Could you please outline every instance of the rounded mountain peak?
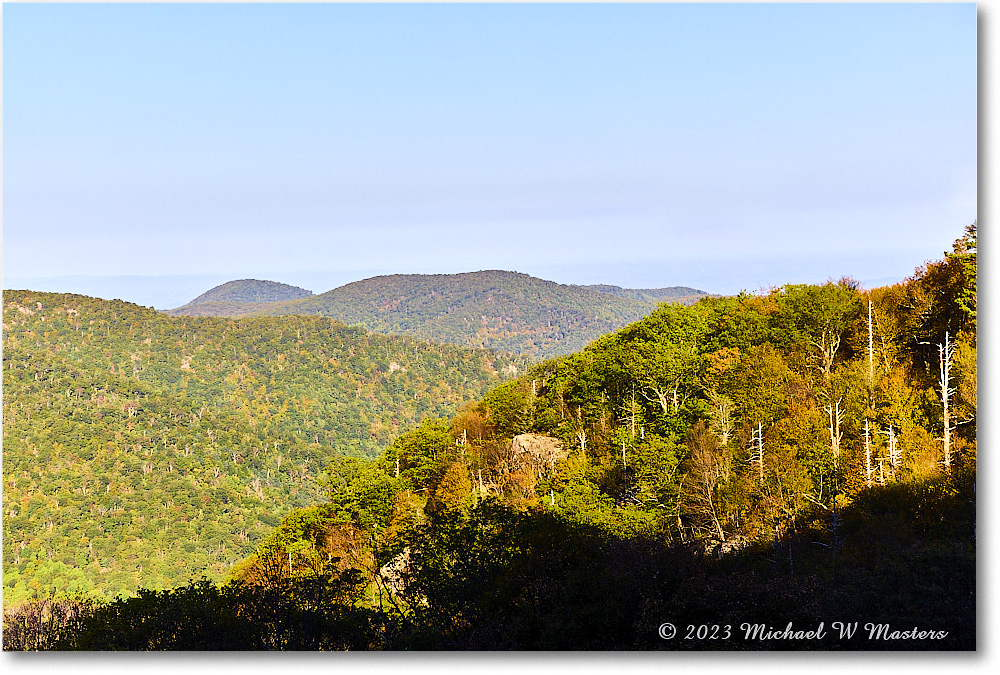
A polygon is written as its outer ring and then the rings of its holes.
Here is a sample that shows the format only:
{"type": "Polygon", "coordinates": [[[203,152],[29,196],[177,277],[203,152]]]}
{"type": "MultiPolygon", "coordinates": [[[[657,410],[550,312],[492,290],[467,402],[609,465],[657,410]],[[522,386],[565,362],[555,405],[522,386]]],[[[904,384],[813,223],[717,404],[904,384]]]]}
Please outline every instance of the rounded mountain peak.
{"type": "Polygon", "coordinates": [[[194,299],[187,306],[213,302],[269,302],[293,300],[309,297],[313,295],[311,291],[290,285],[272,281],[251,279],[243,279],[228,282],[213,288],[194,299]]]}

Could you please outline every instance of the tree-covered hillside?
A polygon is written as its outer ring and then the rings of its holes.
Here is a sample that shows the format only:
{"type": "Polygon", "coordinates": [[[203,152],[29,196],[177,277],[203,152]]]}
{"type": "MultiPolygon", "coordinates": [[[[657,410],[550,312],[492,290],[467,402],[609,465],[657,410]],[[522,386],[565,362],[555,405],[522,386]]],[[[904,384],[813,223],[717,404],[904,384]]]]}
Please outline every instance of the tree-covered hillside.
{"type": "Polygon", "coordinates": [[[659,302],[670,301],[690,303],[704,296],[703,292],[682,288],[642,292],[637,296],[616,287],[567,286],[517,273],[501,271],[484,271],[471,273],[447,275],[391,275],[362,280],[303,300],[260,308],[256,313],[277,315],[312,314],[333,317],[350,324],[357,324],[379,333],[404,334],[436,342],[486,348],[544,358],[577,351],[595,339],[649,314],[659,302]]]}
{"type": "Polygon", "coordinates": [[[211,302],[223,302],[254,303],[271,302],[300,299],[312,296],[312,292],[301,288],[278,282],[250,279],[227,282],[212,289],[192,300],[188,305],[196,305],[211,302]]]}
{"type": "Polygon", "coordinates": [[[581,287],[618,297],[632,299],[652,303],[670,302],[687,305],[692,304],[707,296],[706,292],[688,287],[671,287],[655,289],[632,289],[609,285],[591,285],[581,287]]]}
{"type": "Polygon", "coordinates": [[[247,279],[228,282],[211,289],[183,306],[166,312],[169,316],[201,316],[236,317],[252,315],[263,307],[271,306],[275,303],[280,303],[310,297],[313,293],[305,289],[276,282],[247,279]]]}
{"type": "MultiPolygon", "coordinates": [[[[446,420],[430,420],[401,436],[374,462],[344,460],[332,465],[329,503],[295,512],[233,574],[233,588],[277,589],[357,574],[351,603],[377,612],[355,638],[381,648],[943,649],[973,649],[976,643],[976,230],[973,224],[942,261],[928,264],[903,284],[865,291],[849,280],[817,286],[787,286],[765,294],[706,299],[691,307],[668,306],[574,354],[540,364],[446,420]],[[886,635],[776,641],[739,635],[741,622],[757,621],[781,631],[789,620],[805,631],[832,620],[884,623],[886,635]],[[682,633],[668,642],[657,629],[670,619],[682,633]],[[716,633],[682,635],[688,624],[716,633]]],[[[123,620],[131,612],[179,629],[164,613],[173,601],[164,595],[155,605],[119,605],[98,621],[123,620]]]]}
{"type": "Polygon", "coordinates": [[[160,313],[123,302],[26,291],[5,291],[3,320],[4,594],[7,603],[53,592],[93,591],[103,595],[170,586],[201,574],[218,579],[292,508],[318,503],[323,471],[335,455],[371,456],[381,451],[402,431],[429,415],[442,415],[517,372],[526,362],[488,352],[370,334],[318,316],[246,319],[169,318],[160,313]]]}
{"type": "Polygon", "coordinates": [[[326,502],[293,511],[232,569],[224,586],[204,582],[105,604],[28,605],[5,620],[21,648],[116,649],[741,649],[967,650],[976,648],[976,224],[972,224],[941,261],[927,264],[902,284],[865,291],[848,279],[822,285],[790,285],[757,295],[705,299],[692,306],[669,305],[571,355],[545,361],[444,418],[428,417],[400,435],[374,460],[340,455],[327,465],[326,502]],[[857,623],[856,636],[837,632],[831,622],[857,623]],[[807,636],[824,622],[825,637],[807,636]]]}

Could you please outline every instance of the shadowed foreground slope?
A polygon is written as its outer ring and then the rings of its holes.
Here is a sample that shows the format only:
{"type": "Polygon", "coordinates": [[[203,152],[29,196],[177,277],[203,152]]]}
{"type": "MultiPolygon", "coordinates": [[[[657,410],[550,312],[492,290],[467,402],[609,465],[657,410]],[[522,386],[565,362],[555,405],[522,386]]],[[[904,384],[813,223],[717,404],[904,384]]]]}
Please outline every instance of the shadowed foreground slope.
{"type": "Polygon", "coordinates": [[[363,607],[361,573],[352,570],[322,573],[294,582],[249,586],[234,582],[220,588],[205,582],[89,608],[64,623],[43,628],[26,613],[6,616],[5,649],[371,649],[494,650],[498,649],[781,650],[975,650],[975,574],[973,480],[969,474],[917,484],[873,488],[846,510],[837,536],[814,529],[718,558],[697,544],[669,544],[646,537],[623,538],[546,513],[521,512],[486,502],[466,514],[439,514],[414,529],[409,539],[410,560],[396,605],[363,607]],[[851,637],[838,633],[833,622],[858,625],[851,637]],[[921,639],[905,636],[914,628],[937,633],[921,639]],[[678,631],[666,640],[659,631],[665,622],[678,631]],[[783,637],[789,622],[800,637],[783,637]],[[821,637],[804,637],[823,623],[821,637]]]}

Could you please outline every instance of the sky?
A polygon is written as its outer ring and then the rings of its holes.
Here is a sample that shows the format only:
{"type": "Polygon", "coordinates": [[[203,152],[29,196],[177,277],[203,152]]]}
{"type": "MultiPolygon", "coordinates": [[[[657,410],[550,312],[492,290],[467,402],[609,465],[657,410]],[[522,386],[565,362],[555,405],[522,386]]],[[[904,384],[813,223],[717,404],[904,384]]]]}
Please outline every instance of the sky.
{"type": "Polygon", "coordinates": [[[851,276],[871,286],[899,280],[927,260],[937,259],[977,216],[977,31],[975,4],[715,5],[401,5],[5,4],[3,10],[3,277],[6,288],[83,292],[163,307],[178,306],[219,282],[239,278],[273,279],[319,292],[374,274],[514,270],[565,283],[608,283],[631,287],[692,286],[720,294],[851,276]]]}

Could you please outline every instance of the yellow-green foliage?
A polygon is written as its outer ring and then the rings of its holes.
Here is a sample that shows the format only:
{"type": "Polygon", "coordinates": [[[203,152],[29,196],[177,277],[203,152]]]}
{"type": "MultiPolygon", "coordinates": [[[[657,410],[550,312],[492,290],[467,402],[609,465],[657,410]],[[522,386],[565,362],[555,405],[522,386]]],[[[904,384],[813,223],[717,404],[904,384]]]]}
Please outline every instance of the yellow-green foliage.
{"type": "Polygon", "coordinates": [[[833,536],[833,513],[873,486],[932,478],[942,473],[942,408],[932,345],[959,335],[953,367],[952,433],[957,466],[975,467],[975,319],[955,303],[969,277],[957,258],[950,258],[917,271],[915,278],[892,288],[866,292],[849,280],[817,286],[789,286],[758,295],[705,299],[691,307],[664,305],[647,318],[600,339],[581,352],[538,365],[518,379],[490,391],[477,406],[467,408],[449,423],[403,435],[387,456],[390,470],[396,458],[412,489],[427,490],[430,510],[464,512],[473,500],[491,497],[519,509],[542,509],[616,533],[656,531],[670,540],[768,538],[808,525],[833,536]],[[512,447],[512,436],[528,432],[558,438],[568,456],[555,464],[541,464],[512,447]],[[870,355],[868,301],[872,302],[870,355]]]}
{"type": "Polygon", "coordinates": [[[323,502],[322,475],[336,456],[377,456],[404,429],[427,417],[445,414],[503,381],[512,366],[523,368],[525,361],[488,352],[367,333],[320,317],[246,319],[174,318],[127,303],[70,295],[5,290],[3,299],[4,581],[6,602],[77,590],[107,597],[146,588],[165,588],[197,576],[221,579],[232,564],[250,554],[289,510],[323,502]]]}

